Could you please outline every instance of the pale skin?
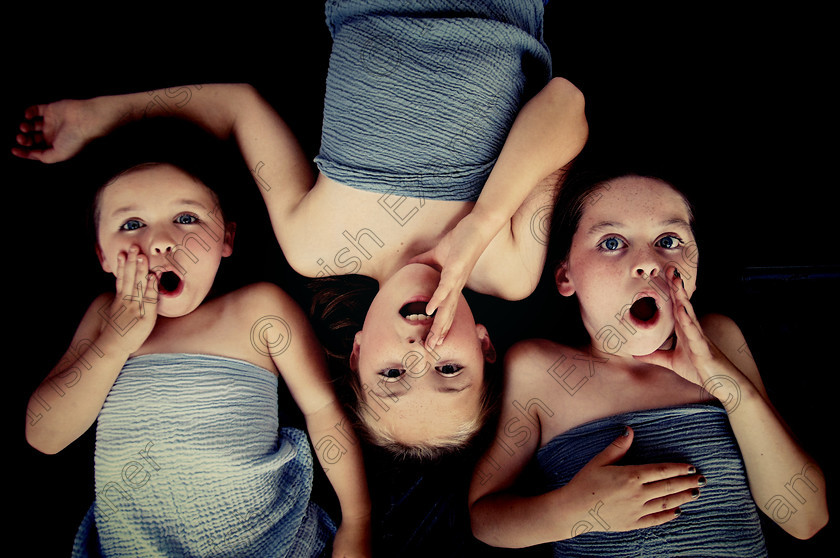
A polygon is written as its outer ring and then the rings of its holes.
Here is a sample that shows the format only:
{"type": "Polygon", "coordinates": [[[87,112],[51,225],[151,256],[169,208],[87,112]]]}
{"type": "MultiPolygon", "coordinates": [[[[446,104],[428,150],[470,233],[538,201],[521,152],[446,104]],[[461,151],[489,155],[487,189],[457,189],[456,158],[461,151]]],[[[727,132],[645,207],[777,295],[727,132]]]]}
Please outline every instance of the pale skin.
{"type": "MultiPolygon", "coordinates": [[[[426,299],[426,313],[435,315],[420,339],[429,354],[438,354],[450,332],[464,329],[455,323],[464,288],[514,301],[531,295],[540,278],[545,259],[545,239],[534,234],[533,217],[552,205],[564,167],[579,153],[588,135],[582,95],[569,81],[556,77],[521,109],[477,202],[428,200],[379,194],[347,187],[320,173],[315,176],[295,137],[274,109],[250,86],[233,84],[205,85],[76,101],[68,100],[28,108],[14,155],[50,163],[70,158],[92,139],[103,136],[121,124],[149,116],[173,116],[194,122],[218,138],[235,138],[264,200],[277,239],[290,266],[306,277],[353,272],[376,278],[382,291],[398,272],[417,262],[438,270],[426,299]],[[383,204],[395,208],[387,215],[383,204]]],[[[427,414],[419,410],[447,406],[450,417],[477,409],[476,397],[465,407],[449,396],[447,404],[435,390],[418,388],[430,376],[424,376],[402,407],[407,412],[409,400],[415,405],[412,414],[427,414]]],[[[407,441],[445,431],[452,423],[435,426],[412,420],[400,437],[407,441]]],[[[356,350],[362,362],[369,362],[365,348],[378,340],[372,335],[361,335],[356,350]]],[[[387,359],[398,362],[406,355],[406,348],[397,348],[387,359]]],[[[467,358],[449,351],[453,359],[467,358]]],[[[453,338],[453,348],[462,344],[453,338]]]]}
{"type": "Polygon", "coordinates": [[[438,311],[428,342],[430,347],[443,342],[451,325],[462,287],[512,300],[527,297],[537,285],[545,257],[544,239],[536,239],[531,231],[531,217],[541,208],[551,205],[556,194],[556,177],[550,176],[567,165],[580,151],[588,134],[582,95],[569,81],[555,77],[543,90],[522,107],[477,203],[404,198],[401,211],[419,207],[419,215],[403,225],[383,213],[379,194],[349,188],[321,174],[315,176],[295,137],[277,113],[251,86],[239,84],[215,84],[82,100],[67,100],[27,108],[13,155],[49,163],[70,159],[91,140],[106,135],[120,124],[151,116],[173,116],[192,121],[219,138],[234,137],[266,203],[277,239],[290,265],[303,276],[313,277],[326,273],[318,258],[338,269],[332,258],[348,245],[342,233],[353,234],[370,227],[385,245],[366,244],[373,257],[365,260],[357,271],[382,283],[410,261],[421,261],[442,269],[442,277],[426,312],[438,311]],[[175,92],[178,98],[162,106],[175,92]]]}
{"type": "Polygon", "coordinates": [[[619,439],[594,459],[565,486],[536,497],[523,498],[509,490],[531,456],[554,437],[580,424],[621,413],[718,399],[729,412],[729,420],[742,454],[753,498],[760,510],[796,474],[807,468],[807,477],[817,488],[781,527],[796,538],[810,538],[828,522],[824,477],[812,459],[801,449],[770,403],[755,364],[737,325],[725,316],[711,315],[698,320],[689,299],[695,284],[697,258],[685,203],[672,188],[654,179],[625,177],[610,182],[610,188],[584,211],[567,261],[555,272],[558,290],[563,296],[578,295],[584,324],[593,341],[591,346],[575,349],[544,340],[522,341],[507,354],[501,425],[518,416],[513,402],[541,401],[528,409],[534,421],[527,439],[512,457],[495,446],[486,454],[500,465],[489,478],[479,465],[470,490],[471,519],[475,536],[496,546],[524,546],[570,538],[573,526],[601,501],[600,512],[612,530],[620,531],[660,524],[674,518],[679,505],[701,496],[701,472],[691,473],[687,463],[619,467],[611,465],[629,448],[633,435],[619,439]],[[586,383],[571,398],[546,371],[563,356],[588,371],[586,383]],[[647,326],[622,311],[640,293],[657,296],[658,317],[647,326]],[[621,318],[636,331],[615,350],[607,350],[595,335],[608,324],[623,332],[621,318]]]}
{"type": "Polygon", "coordinates": [[[287,294],[271,283],[258,283],[210,300],[205,300],[222,258],[231,255],[234,229],[213,219],[219,213],[215,197],[181,170],[165,164],[123,175],[105,189],[100,202],[97,253],[104,270],[115,275],[115,293],[105,293],[96,298],[82,318],[67,352],[30,398],[26,434],[29,444],[45,453],[56,453],[74,441],[92,425],[127,359],[143,354],[164,353],[210,354],[247,361],[283,379],[305,418],[307,431],[313,442],[335,433],[336,425],[342,425],[342,434],[353,442],[338,463],[322,463],[341,504],[342,520],[335,539],[333,556],[370,556],[370,504],[359,444],[334,393],[322,351],[305,315],[287,294]],[[254,338],[251,327],[266,316],[282,316],[293,333],[291,344],[282,353],[271,346],[273,331],[254,338]],[[169,293],[157,282],[162,271],[176,271],[181,278],[178,289],[169,293]],[[178,249],[190,248],[196,260],[177,256],[178,249]],[[85,371],[80,375],[64,380],[72,368],[85,371]]]}

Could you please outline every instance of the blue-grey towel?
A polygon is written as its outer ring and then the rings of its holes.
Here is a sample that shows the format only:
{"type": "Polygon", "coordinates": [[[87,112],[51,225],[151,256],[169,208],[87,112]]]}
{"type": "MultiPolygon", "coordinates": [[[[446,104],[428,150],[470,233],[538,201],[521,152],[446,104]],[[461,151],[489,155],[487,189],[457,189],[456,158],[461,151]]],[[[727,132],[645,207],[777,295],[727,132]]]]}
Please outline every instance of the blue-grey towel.
{"type": "Polygon", "coordinates": [[[301,430],[278,427],[277,377],[269,371],[240,360],[197,354],[154,354],[129,359],[106,399],[98,419],[95,456],[95,500],[77,534],[73,555],[149,557],[318,556],[333,538],[335,527],[329,517],[310,499],[314,464],[306,436],[301,430]]]}
{"type": "MultiPolygon", "coordinates": [[[[669,462],[692,464],[708,481],[702,489],[699,499],[681,506],[682,515],[660,526],[623,532],[590,532],[553,544],[554,557],[656,557],[660,556],[725,557],[751,557],[766,556],[766,549],[757,509],[749,489],[741,455],[724,410],[716,405],[695,404],[691,405],[625,413],[596,420],[574,428],[554,438],[537,453],[537,461],[545,477],[546,488],[551,489],[567,484],[577,472],[616,438],[627,424],[634,429],[635,436],[631,448],[618,465],[669,462]]],[[[580,518],[579,530],[586,531],[588,524],[594,527],[601,516],[596,512],[580,518]]]]}
{"type": "Polygon", "coordinates": [[[315,161],[323,174],[352,188],[429,199],[476,201],[522,104],[546,84],[551,76],[551,56],[543,38],[543,4],[541,0],[472,0],[468,2],[449,0],[327,0],[326,19],[333,41],[326,84],[321,150],[315,161]]]}

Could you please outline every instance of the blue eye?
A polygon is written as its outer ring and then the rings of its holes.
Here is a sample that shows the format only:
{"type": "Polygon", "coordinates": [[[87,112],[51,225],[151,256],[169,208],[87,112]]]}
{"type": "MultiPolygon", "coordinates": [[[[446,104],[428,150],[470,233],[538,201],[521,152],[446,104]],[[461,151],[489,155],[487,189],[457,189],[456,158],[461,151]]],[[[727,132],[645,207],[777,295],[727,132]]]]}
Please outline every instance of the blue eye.
{"type": "Polygon", "coordinates": [[[615,251],[621,248],[623,244],[622,240],[616,237],[609,237],[603,241],[598,245],[602,250],[607,251],[615,251]]]}
{"type": "Polygon", "coordinates": [[[393,381],[397,380],[402,377],[405,371],[401,369],[390,368],[392,369],[385,369],[379,372],[378,374],[383,377],[387,381],[393,381]]]}
{"type": "Polygon", "coordinates": [[[198,218],[196,216],[189,214],[181,214],[175,218],[175,222],[179,224],[194,224],[198,222],[198,218]]]}
{"type": "Polygon", "coordinates": [[[436,367],[436,370],[443,375],[452,376],[456,375],[461,372],[464,367],[456,364],[447,364],[445,365],[436,367]]]}
{"type": "Polygon", "coordinates": [[[120,226],[120,230],[131,231],[136,230],[145,226],[141,221],[134,219],[130,219],[124,223],[120,226]]]}
{"type": "Polygon", "coordinates": [[[657,245],[663,248],[668,249],[674,249],[680,246],[683,242],[678,237],[671,235],[666,235],[657,241],[657,245]]]}

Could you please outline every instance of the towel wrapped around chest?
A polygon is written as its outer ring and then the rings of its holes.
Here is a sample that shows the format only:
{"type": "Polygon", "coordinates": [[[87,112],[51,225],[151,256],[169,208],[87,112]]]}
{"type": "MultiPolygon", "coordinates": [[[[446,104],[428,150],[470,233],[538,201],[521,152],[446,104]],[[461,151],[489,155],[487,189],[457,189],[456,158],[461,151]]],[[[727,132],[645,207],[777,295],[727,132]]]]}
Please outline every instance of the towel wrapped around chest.
{"type": "Polygon", "coordinates": [[[319,556],[332,538],[336,526],[310,498],[313,474],[313,460],[306,434],[295,428],[279,428],[276,375],[251,363],[222,357],[191,354],[151,354],[129,359],[104,403],[97,422],[95,461],[96,498],[77,534],[74,555],[151,557],[156,556],[319,556]]]}
{"type": "Polygon", "coordinates": [[[551,56],[543,38],[543,3],[539,0],[481,0],[466,2],[447,0],[331,0],[326,3],[327,24],[333,39],[326,85],[321,147],[316,162],[321,172],[336,181],[357,189],[429,199],[476,201],[521,106],[547,83],[551,75],[551,56]]]}
{"type": "Polygon", "coordinates": [[[626,424],[634,429],[634,440],[627,453],[617,465],[650,464],[668,462],[691,464],[708,480],[698,499],[681,506],[682,515],[659,526],[622,532],[609,531],[609,525],[599,514],[599,510],[594,510],[575,525],[579,536],[553,543],[554,557],[657,556],[755,557],[767,555],[757,509],[748,486],[742,458],[725,411],[717,405],[695,404],[685,406],[636,411],[603,418],[576,427],[555,437],[537,452],[537,464],[545,479],[541,485],[550,490],[567,484],[578,471],[620,435],[626,424]]]}

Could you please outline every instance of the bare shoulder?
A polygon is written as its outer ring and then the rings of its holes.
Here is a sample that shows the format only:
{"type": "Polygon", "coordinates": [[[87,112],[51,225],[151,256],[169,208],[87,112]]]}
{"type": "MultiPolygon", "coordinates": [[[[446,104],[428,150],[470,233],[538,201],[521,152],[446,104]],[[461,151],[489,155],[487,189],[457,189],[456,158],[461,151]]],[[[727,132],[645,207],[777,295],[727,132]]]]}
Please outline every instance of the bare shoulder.
{"type": "Polygon", "coordinates": [[[568,359],[573,359],[580,351],[546,339],[528,339],[516,343],[507,352],[505,356],[505,378],[506,392],[509,387],[512,391],[519,392],[523,390],[538,391],[544,394],[557,388],[556,379],[552,371],[561,363],[568,359]]]}
{"type": "Polygon", "coordinates": [[[759,370],[743,333],[735,321],[725,315],[717,314],[704,315],[700,320],[701,326],[705,335],[733,365],[739,369],[753,384],[766,399],[768,398],[759,370]]]}
{"type": "Polygon", "coordinates": [[[231,303],[234,308],[245,311],[250,314],[254,312],[267,314],[279,312],[285,314],[291,313],[296,314],[303,312],[294,299],[282,288],[270,282],[258,282],[240,288],[227,294],[223,298],[226,303],[231,303]]]}
{"type": "Polygon", "coordinates": [[[737,353],[746,351],[746,341],[740,328],[734,320],[727,316],[720,314],[708,314],[700,318],[700,323],[704,333],[720,350],[730,358],[732,357],[731,353],[737,353]]]}

